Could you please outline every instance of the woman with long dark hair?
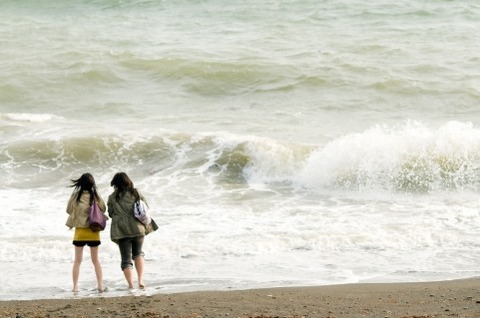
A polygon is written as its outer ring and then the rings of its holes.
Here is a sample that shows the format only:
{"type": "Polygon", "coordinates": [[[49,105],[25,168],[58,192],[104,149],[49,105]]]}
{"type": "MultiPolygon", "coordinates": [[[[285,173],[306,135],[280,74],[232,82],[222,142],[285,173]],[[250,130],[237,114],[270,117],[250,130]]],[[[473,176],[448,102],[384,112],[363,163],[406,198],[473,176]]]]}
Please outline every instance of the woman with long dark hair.
{"type": "Polygon", "coordinates": [[[99,260],[98,251],[98,247],[101,243],[100,236],[100,232],[91,230],[88,223],[88,216],[90,207],[95,200],[102,212],[105,213],[106,207],[102,197],[98,194],[94,178],[90,173],[84,173],[80,178],[72,180],[73,193],[71,195],[66,210],[69,215],[66,224],[70,229],[75,228],[73,243],[75,247],[75,258],[72,271],[73,283],[73,292],[78,293],[78,282],[80,271],[80,267],[83,256],[83,249],[85,245],[90,246],[91,259],[94,266],[97,280],[97,287],[99,292],[104,292],[102,268],[99,260]]]}
{"type": "Polygon", "coordinates": [[[158,228],[153,220],[150,224],[144,225],[134,217],[133,212],[134,202],[140,199],[145,201],[144,196],[135,188],[133,183],[126,173],[120,171],[112,178],[111,185],[115,189],[108,199],[108,215],[112,218],[111,229],[111,237],[112,241],[118,244],[121,256],[121,268],[130,289],[134,288],[133,279],[133,267],[135,264],[138,280],[138,285],[141,289],[146,287],[143,279],[144,269],[144,254],[142,249],[144,240],[144,236],[154,231],[158,228]]]}

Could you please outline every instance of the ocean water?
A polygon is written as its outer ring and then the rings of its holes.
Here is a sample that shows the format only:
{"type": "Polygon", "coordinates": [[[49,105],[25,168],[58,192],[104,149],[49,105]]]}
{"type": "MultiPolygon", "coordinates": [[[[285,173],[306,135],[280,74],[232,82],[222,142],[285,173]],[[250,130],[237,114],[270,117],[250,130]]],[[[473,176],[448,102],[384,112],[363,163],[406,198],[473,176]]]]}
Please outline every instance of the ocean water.
{"type": "MultiPolygon", "coordinates": [[[[66,2],[58,0],[0,1],[0,203],[0,270],[2,277],[0,300],[50,298],[95,297],[95,278],[87,247],[81,269],[79,296],[72,295],[73,232],[65,226],[70,180],[91,171],[105,200],[111,192],[110,181],[116,171],[126,171],[147,198],[160,229],[145,239],[147,289],[133,294],[167,293],[180,291],[373,282],[428,281],[480,276],[480,65],[478,36],[480,7],[477,1],[403,0],[394,2],[342,0],[296,1],[279,0],[251,1],[186,0],[178,1],[119,0],[66,2]]],[[[108,296],[128,295],[117,246],[109,240],[109,228],[103,232],[100,254],[108,296]]]]}

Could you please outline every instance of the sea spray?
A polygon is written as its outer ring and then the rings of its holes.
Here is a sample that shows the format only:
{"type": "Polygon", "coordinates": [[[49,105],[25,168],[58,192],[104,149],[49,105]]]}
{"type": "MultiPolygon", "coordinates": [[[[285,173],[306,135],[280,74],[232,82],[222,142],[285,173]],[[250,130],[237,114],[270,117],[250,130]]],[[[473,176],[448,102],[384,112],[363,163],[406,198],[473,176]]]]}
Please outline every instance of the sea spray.
{"type": "Polygon", "coordinates": [[[307,161],[304,170],[299,176],[297,183],[310,188],[379,191],[398,192],[459,191],[468,190],[477,192],[480,188],[480,129],[476,128],[470,123],[450,122],[443,126],[436,129],[429,128],[420,123],[411,122],[403,126],[396,127],[378,126],[360,133],[351,134],[333,141],[315,151],[307,161]]]}

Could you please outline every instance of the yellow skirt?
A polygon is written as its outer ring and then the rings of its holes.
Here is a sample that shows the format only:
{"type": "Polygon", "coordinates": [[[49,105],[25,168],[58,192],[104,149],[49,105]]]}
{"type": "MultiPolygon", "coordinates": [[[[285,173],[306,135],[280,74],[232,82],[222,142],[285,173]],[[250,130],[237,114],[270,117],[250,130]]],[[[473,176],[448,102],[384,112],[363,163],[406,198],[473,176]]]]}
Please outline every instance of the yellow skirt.
{"type": "Polygon", "coordinates": [[[74,236],[73,240],[76,241],[100,241],[100,232],[95,232],[93,231],[89,228],[75,228],[74,236]]]}

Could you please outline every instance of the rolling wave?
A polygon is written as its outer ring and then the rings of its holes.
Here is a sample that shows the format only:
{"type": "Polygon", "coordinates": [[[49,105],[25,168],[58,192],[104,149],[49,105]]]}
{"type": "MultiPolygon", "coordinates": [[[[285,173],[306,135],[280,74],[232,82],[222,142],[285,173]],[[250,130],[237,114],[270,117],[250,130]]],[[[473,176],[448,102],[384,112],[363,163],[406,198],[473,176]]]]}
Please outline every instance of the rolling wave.
{"type": "Polygon", "coordinates": [[[284,166],[292,167],[303,160],[310,148],[306,146],[285,144],[273,140],[254,137],[242,137],[238,136],[173,134],[132,140],[131,136],[71,137],[55,140],[45,139],[21,140],[1,146],[0,167],[7,176],[2,182],[14,187],[27,179],[43,186],[46,180],[51,182],[85,170],[100,171],[119,169],[133,171],[138,175],[146,177],[156,174],[175,174],[182,173],[200,175],[204,174],[215,178],[218,182],[239,183],[261,177],[259,181],[284,179],[291,180],[295,171],[284,166]],[[300,149],[300,153],[294,153],[300,149]]]}
{"type": "Polygon", "coordinates": [[[298,181],[302,186],[314,188],[329,188],[349,190],[379,190],[393,192],[408,192],[423,193],[431,191],[480,191],[480,130],[469,123],[450,122],[436,130],[428,128],[418,123],[412,123],[399,127],[376,127],[359,134],[352,134],[333,141],[315,152],[309,157],[304,170],[299,176],[298,181]]]}
{"type": "Polygon", "coordinates": [[[73,172],[80,172],[85,170],[100,171],[128,170],[143,178],[155,175],[171,178],[187,178],[193,176],[211,179],[218,184],[262,184],[266,185],[287,184],[297,189],[306,189],[310,191],[336,190],[349,191],[376,191],[425,193],[431,191],[480,191],[480,130],[467,123],[451,122],[435,130],[414,122],[400,127],[375,127],[361,133],[344,136],[321,146],[290,143],[260,137],[222,134],[185,134],[179,133],[141,138],[132,136],[72,137],[56,140],[22,140],[3,145],[0,157],[0,166],[7,176],[1,183],[16,184],[15,180],[37,180],[33,183],[44,184],[46,179],[53,182],[59,178],[65,179],[73,172]]]}

